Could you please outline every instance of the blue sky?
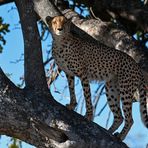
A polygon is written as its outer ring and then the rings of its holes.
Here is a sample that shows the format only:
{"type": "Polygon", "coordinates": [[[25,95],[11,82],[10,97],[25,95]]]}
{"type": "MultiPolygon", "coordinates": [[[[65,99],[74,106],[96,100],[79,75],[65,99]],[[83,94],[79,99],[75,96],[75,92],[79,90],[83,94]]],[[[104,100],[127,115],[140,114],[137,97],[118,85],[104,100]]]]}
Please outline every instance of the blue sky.
{"type": "MultiPolygon", "coordinates": [[[[14,4],[9,4],[0,7],[0,16],[4,17],[4,22],[9,23],[11,32],[6,35],[5,38],[7,42],[6,46],[4,46],[4,50],[2,54],[0,54],[0,65],[6,74],[7,73],[12,74],[10,78],[16,85],[20,83],[21,83],[20,78],[23,74],[24,73],[23,66],[23,61],[21,61],[16,64],[12,63],[14,62],[21,57],[23,58],[22,53],[23,55],[23,41],[22,36],[21,27],[19,23],[19,19],[18,14],[16,8],[14,4]]],[[[143,125],[140,117],[139,108],[139,103],[134,103],[133,108],[133,112],[134,124],[131,129],[124,142],[125,142],[132,148],[142,148],[146,147],[146,143],[148,143],[148,131],[143,125]]],[[[57,80],[51,85],[50,89],[54,97],[61,103],[65,105],[69,102],[69,93],[68,89],[64,89],[67,84],[66,78],[63,72],[62,72],[61,76],[59,76],[57,80]],[[56,93],[55,90],[55,86],[56,88],[60,93],[56,93]]],[[[100,116],[95,117],[95,122],[105,128],[108,117],[109,110],[108,106],[107,106],[100,116]]],[[[51,45],[51,37],[50,35],[45,43],[44,41],[42,45],[43,49],[43,51],[44,61],[46,58],[47,54],[46,54],[49,49],[49,45],[51,45]]],[[[78,84],[76,88],[77,100],[81,98],[80,102],[84,101],[83,100],[82,89],[80,81],[79,81],[77,77],[76,81],[78,84]]],[[[10,143],[10,138],[6,138],[6,136],[2,136],[0,140],[0,148],[8,148],[7,143],[10,143]]],[[[100,99],[99,103],[97,107],[97,114],[106,102],[106,98],[103,94],[100,99]]],[[[94,92],[99,84],[93,84],[95,83],[91,84],[91,88],[92,98],[95,96],[94,92]]],[[[24,144],[23,143],[23,148],[31,148],[32,146],[24,144]]],[[[111,117],[109,121],[109,127],[111,124],[113,119],[111,113],[111,117]]],[[[81,102],[78,108],[78,112],[80,113],[80,110],[81,102]]],[[[83,107],[83,116],[85,111],[85,107],[83,107]]],[[[49,68],[48,64],[45,69],[49,68]]],[[[121,128],[119,128],[120,132],[121,128]]]]}

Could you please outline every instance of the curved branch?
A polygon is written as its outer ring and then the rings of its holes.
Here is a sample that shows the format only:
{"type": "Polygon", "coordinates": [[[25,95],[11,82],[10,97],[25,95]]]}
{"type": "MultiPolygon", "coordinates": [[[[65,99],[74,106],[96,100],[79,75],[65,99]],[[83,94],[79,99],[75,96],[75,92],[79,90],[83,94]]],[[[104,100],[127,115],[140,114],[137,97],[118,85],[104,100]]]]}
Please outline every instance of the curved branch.
{"type": "MultiPolygon", "coordinates": [[[[23,32],[25,43],[25,59],[26,61],[25,66],[25,70],[26,76],[25,77],[27,90],[31,90],[29,94],[28,91],[19,89],[5,76],[0,68],[0,104],[1,102],[0,111],[0,119],[2,119],[0,123],[0,132],[8,135],[16,137],[34,145],[40,148],[47,147],[63,148],[74,147],[84,148],[85,147],[102,148],[106,147],[107,148],[123,148],[127,146],[111,135],[105,130],[99,126],[92,122],[87,121],[85,118],[72,111],[67,110],[65,107],[54,101],[51,95],[45,91],[35,91],[34,88],[41,90],[45,85],[46,81],[44,81],[45,77],[44,75],[41,54],[41,48],[39,38],[37,31],[35,15],[32,9],[32,1],[28,0],[21,1],[17,0],[17,5],[20,13],[23,32]],[[29,34],[27,37],[27,33],[29,34]]],[[[45,19],[49,14],[44,10],[50,10],[43,7],[46,5],[43,5],[39,14],[45,19]],[[44,12],[43,15],[41,12],[44,12]]],[[[48,2],[43,0],[33,0],[37,3],[38,2],[48,2]]]]}
{"type": "Polygon", "coordinates": [[[27,107],[25,104],[26,103],[25,100],[24,95],[25,97],[23,90],[22,90],[18,88],[6,77],[1,68],[0,69],[0,104],[1,102],[0,109],[0,120],[1,118],[0,127],[0,133],[3,134],[10,136],[15,137],[28,142],[28,143],[33,144],[36,139],[41,138],[39,135],[35,134],[35,130],[30,128],[30,126],[28,118],[30,113],[26,110],[30,109],[28,107],[30,106],[28,101],[27,107]]]}
{"type": "Polygon", "coordinates": [[[96,16],[100,18],[104,21],[109,21],[112,19],[110,18],[115,18],[121,22],[128,28],[130,28],[127,30],[133,33],[133,32],[137,31],[137,28],[144,30],[145,32],[148,31],[148,10],[147,4],[139,0],[132,0],[128,1],[122,0],[117,0],[119,1],[113,0],[93,0],[93,2],[88,0],[75,0],[75,3],[81,4],[85,4],[88,8],[92,7],[96,16]]]}
{"type": "Polygon", "coordinates": [[[52,147],[57,148],[68,148],[77,147],[81,148],[88,147],[98,148],[96,147],[105,148],[103,147],[110,148],[126,148],[127,146],[111,135],[107,131],[96,124],[92,122],[87,121],[84,117],[72,111],[67,110],[67,108],[61,105],[53,100],[51,95],[42,93],[34,92],[26,96],[26,90],[21,90],[15,86],[9,80],[0,69],[0,103],[1,101],[0,110],[0,120],[1,118],[0,127],[0,134],[6,134],[10,136],[16,137],[40,148],[52,147]],[[7,85],[7,92],[5,89],[7,85]]]}
{"type": "Polygon", "coordinates": [[[117,20],[119,17],[119,21],[121,18],[121,23],[123,18],[123,20],[125,19],[124,23],[126,23],[126,20],[128,23],[128,21],[132,22],[132,23],[137,25],[138,28],[143,28],[141,29],[145,31],[143,32],[148,32],[148,18],[147,20],[148,16],[148,6],[147,8],[143,7],[145,8],[136,9],[132,9],[127,11],[122,10],[124,11],[117,10],[113,11],[117,14],[117,20]]]}

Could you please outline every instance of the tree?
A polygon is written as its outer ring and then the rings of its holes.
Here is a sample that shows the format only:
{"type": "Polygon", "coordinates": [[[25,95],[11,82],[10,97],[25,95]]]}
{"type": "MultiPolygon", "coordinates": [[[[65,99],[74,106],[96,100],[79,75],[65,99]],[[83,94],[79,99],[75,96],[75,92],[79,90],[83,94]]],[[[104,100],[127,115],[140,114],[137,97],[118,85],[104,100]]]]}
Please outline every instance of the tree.
{"type": "MultiPolygon", "coordinates": [[[[144,18],[147,18],[147,2],[143,3],[137,0],[128,2],[120,0],[120,4],[113,0],[110,5],[105,1],[92,1],[94,2],[80,0],[75,2],[72,6],[74,9],[75,5],[81,8],[81,4],[84,3],[90,10],[93,19],[82,19],[77,13],[69,10],[65,11],[65,9],[69,7],[66,2],[58,0],[55,4],[47,0],[21,0],[23,1],[16,0],[15,2],[19,12],[24,40],[24,68],[25,88],[21,89],[15,86],[6,76],[0,68],[0,100],[1,104],[0,109],[0,133],[15,137],[41,148],[46,147],[64,148],[69,147],[97,147],[126,147],[126,145],[111,135],[106,130],[91,122],[89,122],[81,116],[74,112],[70,111],[60,104],[55,101],[48,89],[42,59],[40,38],[37,27],[37,21],[40,17],[45,23],[45,18],[48,16],[54,16],[58,15],[62,12],[67,18],[71,17],[74,24],[72,32],[76,33],[80,38],[83,34],[83,38],[91,40],[97,44],[97,40],[102,42],[107,45],[123,51],[132,56],[142,68],[144,72],[147,83],[148,82],[147,78],[148,74],[148,53],[145,46],[147,40],[146,31],[148,30],[147,25],[147,21],[148,20],[138,16],[142,13],[144,18]],[[140,44],[142,48],[135,47],[135,43],[131,36],[139,30],[139,37],[140,39],[137,44],[140,44]],[[92,25],[96,25],[97,29],[92,31],[92,25]],[[103,21],[110,21],[110,20],[118,21],[116,23],[103,21]],[[127,8],[130,4],[130,9],[127,8]],[[78,27],[82,29],[81,31],[78,27]],[[89,34],[88,36],[85,32],[89,34]]],[[[12,2],[12,0],[1,0],[0,4],[12,2]]]]}

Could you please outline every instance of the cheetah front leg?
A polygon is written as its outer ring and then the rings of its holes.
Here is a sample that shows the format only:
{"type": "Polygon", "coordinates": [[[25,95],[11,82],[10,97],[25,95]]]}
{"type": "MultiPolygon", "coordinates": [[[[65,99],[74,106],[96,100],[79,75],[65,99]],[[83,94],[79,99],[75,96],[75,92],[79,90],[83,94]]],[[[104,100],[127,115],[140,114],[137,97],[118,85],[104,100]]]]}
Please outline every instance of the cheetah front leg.
{"type": "Polygon", "coordinates": [[[91,95],[90,88],[89,79],[88,81],[87,76],[83,75],[84,76],[80,77],[82,86],[83,88],[84,95],[86,103],[86,118],[89,120],[93,120],[93,108],[91,100],[91,95]]]}
{"type": "Polygon", "coordinates": [[[74,110],[77,104],[76,99],[74,88],[74,76],[65,75],[67,76],[67,78],[69,87],[70,97],[70,104],[68,104],[66,105],[68,109],[73,110],[74,110]]]}

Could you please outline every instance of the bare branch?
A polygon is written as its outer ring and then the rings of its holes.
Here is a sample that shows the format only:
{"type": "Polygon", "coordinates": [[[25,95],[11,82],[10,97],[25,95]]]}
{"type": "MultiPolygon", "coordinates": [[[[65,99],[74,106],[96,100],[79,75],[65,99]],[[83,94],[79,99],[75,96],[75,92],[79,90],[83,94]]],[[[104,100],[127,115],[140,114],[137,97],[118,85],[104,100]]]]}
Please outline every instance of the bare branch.
{"type": "Polygon", "coordinates": [[[99,112],[99,113],[94,116],[100,116],[103,111],[106,107],[107,105],[107,101],[105,104],[99,112]]]}
{"type": "MultiPolygon", "coordinates": [[[[97,90],[99,90],[95,93],[96,95],[96,96],[93,102],[94,102],[94,116],[96,116],[96,111],[98,103],[100,99],[100,95],[101,96],[103,91],[105,87],[103,83],[102,85],[99,86],[97,90]],[[100,88],[103,84],[103,86],[100,91],[100,88]]],[[[104,106],[101,110],[101,111],[98,116],[102,113],[101,112],[106,108],[104,106]]]]}
{"type": "Polygon", "coordinates": [[[111,114],[111,111],[109,111],[108,116],[106,123],[106,127],[105,125],[106,129],[108,126],[111,114]]]}
{"type": "Polygon", "coordinates": [[[82,3],[88,7],[89,8],[91,7],[95,15],[96,16],[102,20],[105,21],[109,21],[113,18],[115,19],[126,26],[127,29],[128,27],[128,31],[133,33],[136,32],[137,28],[141,30],[143,30],[148,31],[148,26],[147,28],[148,20],[148,8],[146,4],[147,3],[145,0],[145,2],[138,0],[132,0],[128,1],[122,0],[117,0],[119,1],[113,0],[108,1],[106,0],[94,0],[93,2],[88,0],[75,0],[74,3],[82,4],[82,3]],[[138,21],[135,21],[136,20],[138,21]]]}
{"type": "Polygon", "coordinates": [[[34,8],[36,12],[44,22],[46,25],[46,21],[45,20],[47,16],[56,16],[60,14],[61,14],[57,8],[55,7],[53,3],[50,2],[52,1],[46,0],[33,0],[34,4],[34,8]]]}
{"type": "Polygon", "coordinates": [[[49,126],[43,122],[35,120],[36,119],[31,119],[32,124],[33,122],[33,126],[35,126],[40,133],[45,137],[49,137],[48,138],[56,141],[60,143],[62,142],[66,142],[64,141],[68,140],[68,138],[64,133],[63,131],[57,128],[58,129],[49,126]]]}
{"type": "MultiPolygon", "coordinates": [[[[39,36],[37,32],[36,22],[36,18],[32,8],[32,1],[26,1],[17,1],[17,5],[20,13],[23,32],[24,37],[26,46],[25,49],[25,59],[26,63],[25,67],[26,73],[25,79],[27,88],[29,88],[31,93],[27,93],[27,91],[19,89],[5,77],[0,69],[0,100],[1,104],[0,109],[0,119],[4,119],[0,123],[0,132],[8,135],[17,137],[27,142],[35,145],[40,148],[47,147],[63,148],[74,147],[84,148],[91,147],[95,148],[99,147],[114,148],[114,147],[118,148],[127,147],[121,142],[120,142],[105,130],[97,125],[91,122],[89,122],[80,115],[72,111],[67,110],[65,107],[54,101],[52,97],[49,93],[45,93],[41,91],[32,91],[32,88],[36,87],[40,89],[42,85],[41,79],[43,82],[43,88],[46,82],[45,77],[43,71],[43,65],[40,51],[41,47],[40,45],[39,36]],[[62,136],[57,135],[58,131],[60,135],[64,135],[66,138],[60,143],[62,136]],[[30,119],[33,119],[33,126],[30,119]],[[48,136],[48,135],[52,134],[52,137],[48,136]],[[29,34],[27,37],[27,33],[29,34]]],[[[46,0],[34,0],[36,11],[43,20],[49,15],[55,15],[59,13],[51,2],[46,0]]]]}
{"type": "Polygon", "coordinates": [[[105,148],[103,147],[110,148],[123,148],[127,147],[125,144],[119,141],[105,130],[94,123],[88,121],[80,115],[72,111],[67,110],[66,108],[53,100],[50,94],[39,93],[34,91],[26,96],[26,90],[21,90],[15,86],[9,80],[4,74],[0,68],[0,100],[1,104],[0,109],[0,120],[1,118],[0,127],[0,133],[15,137],[25,141],[38,147],[39,148],[45,148],[49,147],[60,148],[70,148],[77,147],[81,148],[88,147],[98,148],[96,147],[105,148]]]}
{"type": "Polygon", "coordinates": [[[25,60],[23,59],[24,55],[25,54],[21,54],[19,58],[14,61],[10,61],[10,63],[16,64],[25,60]]]}

